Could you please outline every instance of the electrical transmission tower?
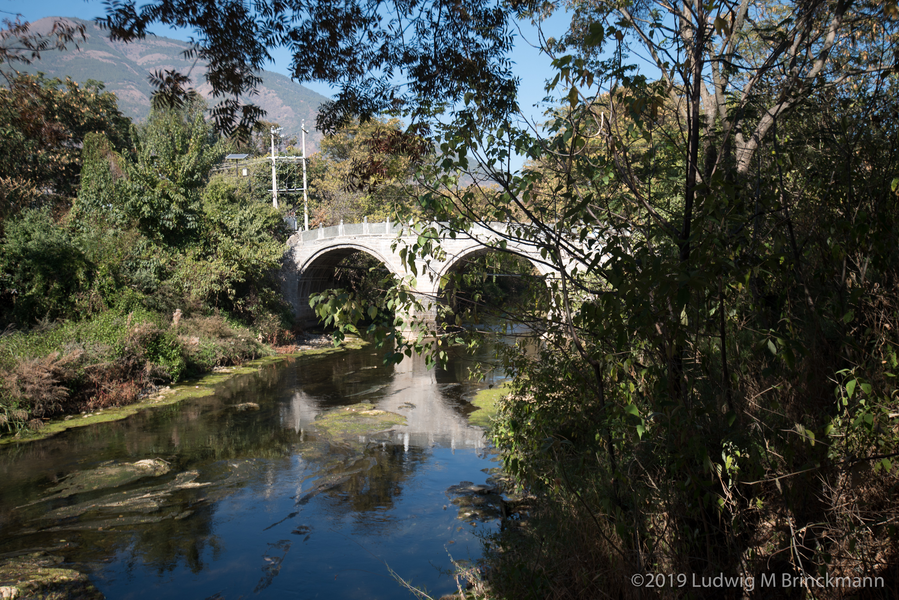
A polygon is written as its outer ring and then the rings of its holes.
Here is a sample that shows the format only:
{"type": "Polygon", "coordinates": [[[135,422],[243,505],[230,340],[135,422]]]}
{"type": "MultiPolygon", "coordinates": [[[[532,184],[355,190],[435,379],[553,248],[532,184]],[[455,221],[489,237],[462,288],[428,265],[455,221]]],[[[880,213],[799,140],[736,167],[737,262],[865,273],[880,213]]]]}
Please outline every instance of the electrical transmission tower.
{"type": "Polygon", "coordinates": [[[305,136],[307,132],[304,120],[301,127],[302,135],[302,156],[298,157],[294,156],[280,156],[276,154],[275,141],[275,135],[280,133],[281,128],[271,127],[271,150],[272,172],[272,200],[274,208],[279,208],[278,197],[278,193],[297,193],[302,191],[303,195],[304,213],[304,230],[308,230],[308,207],[307,186],[306,155],[305,136]],[[279,188],[277,170],[277,164],[279,161],[292,163],[301,162],[303,175],[301,188],[279,188]]]}

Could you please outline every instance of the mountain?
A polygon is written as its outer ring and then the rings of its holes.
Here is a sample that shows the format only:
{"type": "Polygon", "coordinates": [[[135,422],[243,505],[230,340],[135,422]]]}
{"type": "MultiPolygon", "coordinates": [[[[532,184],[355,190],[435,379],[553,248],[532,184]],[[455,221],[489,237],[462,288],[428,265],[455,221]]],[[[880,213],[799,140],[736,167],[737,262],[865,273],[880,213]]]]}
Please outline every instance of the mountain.
{"type": "MultiPolygon", "coordinates": [[[[33,73],[42,72],[48,76],[63,79],[67,76],[80,83],[91,79],[103,82],[107,90],[117,94],[120,111],[136,121],[144,120],[150,112],[150,99],[153,89],[147,77],[153,71],[175,69],[190,76],[197,91],[213,104],[216,100],[211,97],[211,87],[205,80],[205,65],[195,63],[184,58],[184,51],[189,48],[186,42],[160,36],[150,36],[130,43],[112,42],[95,23],[75,18],[65,19],[84,26],[87,39],[78,41],[78,47],[62,52],[49,51],[42,53],[40,60],[20,70],[33,73]]],[[[299,140],[302,121],[307,122],[307,151],[310,155],[318,148],[321,135],[314,127],[318,107],[329,99],[306,88],[277,73],[263,71],[261,75],[263,82],[258,89],[260,95],[252,97],[252,102],[267,111],[266,120],[278,123],[283,128],[282,136],[299,140]]],[[[47,32],[58,17],[48,17],[32,23],[32,32],[47,32]]]]}

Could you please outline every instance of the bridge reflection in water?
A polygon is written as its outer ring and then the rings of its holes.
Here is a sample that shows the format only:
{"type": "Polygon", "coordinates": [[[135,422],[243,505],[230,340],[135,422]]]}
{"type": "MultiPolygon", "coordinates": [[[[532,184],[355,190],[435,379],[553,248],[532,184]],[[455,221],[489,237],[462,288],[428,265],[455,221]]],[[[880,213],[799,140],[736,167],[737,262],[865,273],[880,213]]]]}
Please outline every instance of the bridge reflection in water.
{"type": "MultiPolygon", "coordinates": [[[[389,438],[391,442],[402,445],[407,452],[410,447],[431,447],[484,449],[487,444],[483,429],[469,424],[466,414],[472,410],[469,401],[476,388],[486,386],[472,383],[458,383],[455,376],[439,368],[428,369],[422,356],[405,357],[398,365],[383,365],[381,354],[369,353],[363,363],[347,364],[348,371],[342,374],[343,385],[338,396],[331,392],[317,393],[314,385],[293,386],[294,391],[288,402],[282,404],[281,415],[282,425],[299,433],[313,430],[316,417],[339,406],[348,406],[361,402],[373,404],[377,409],[396,413],[406,417],[407,423],[393,428],[388,434],[377,434],[378,441],[389,438]]],[[[501,375],[495,372],[487,376],[487,382],[496,381],[501,375]]],[[[305,380],[304,374],[298,371],[296,376],[305,380]]],[[[456,357],[456,367],[464,359],[456,357]]],[[[363,435],[359,442],[367,442],[363,435]]]]}

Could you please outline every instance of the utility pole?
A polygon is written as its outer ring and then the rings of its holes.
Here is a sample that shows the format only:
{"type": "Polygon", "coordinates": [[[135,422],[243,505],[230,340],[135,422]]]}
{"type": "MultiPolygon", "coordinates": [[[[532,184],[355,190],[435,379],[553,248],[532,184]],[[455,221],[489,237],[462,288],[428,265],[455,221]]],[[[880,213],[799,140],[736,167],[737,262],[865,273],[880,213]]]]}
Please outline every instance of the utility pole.
{"type": "Polygon", "coordinates": [[[309,227],[308,220],[307,183],[306,166],[306,156],[305,135],[307,131],[305,128],[305,121],[302,121],[301,129],[302,133],[302,145],[303,185],[304,213],[304,231],[308,231],[309,227]]]}
{"type": "Polygon", "coordinates": [[[273,208],[279,208],[278,199],[278,190],[276,166],[276,162],[277,158],[275,150],[275,135],[281,131],[281,128],[271,127],[271,149],[272,171],[272,188],[273,208]]]}

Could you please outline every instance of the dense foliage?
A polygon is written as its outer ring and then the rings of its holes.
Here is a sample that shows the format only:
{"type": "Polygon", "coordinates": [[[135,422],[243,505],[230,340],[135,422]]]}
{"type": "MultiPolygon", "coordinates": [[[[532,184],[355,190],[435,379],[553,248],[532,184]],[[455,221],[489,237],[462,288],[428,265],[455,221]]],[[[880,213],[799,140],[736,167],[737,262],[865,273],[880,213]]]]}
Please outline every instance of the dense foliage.
{"type": "MultiPolygon", "coordinates": [[[[128,41],[145,36],[154,22],[193,29],[191,55],[208,62],[207,80],[215,96],[224,98],[211,111],[219,129],[228,133],[238,129],[248,132],[262,111],[245,101],[261,80],[257,74],[270,58],[269,47],[283,46],[292,52],[291,77],[300,83],[311,80],[327,81],[341,88],[336,101],[320,112],[319,129],[332,132],[358,115],[366,120],[386,110],[407,108],[425,114],[434,103],[455,101],[476,88],[498,114],[514,105],[515,80],[509,74],[509,60],[503,55],[511,46],[507,8],[497,1],[461,0],[448,5],[441,1],[416,1],[351,0],[342,3],[314,2],[302,5],[204,1],[198,5],[160,1],[141,3],[130,0],[114,0],[107,4],[107,16],[99,22],[110,31],[111,39],[128,41]]],[[[160,75],[159,95],[170,105],[178,105],[191,92],[188,76],[171,71],[160,75]]]]}
{"type": "Polygon", "coordinates": [[[62,413],[130,402],[154,385],[265,353],[262,342],[282,342],[290,322],[280,298],[279,270],[285,236],[282,215],[265,202],[260,203],[236,187],[232,179],[210,174],[224,154],[224,147],[203,117],[203,106],[193,105],[178,109],[154,111],[147,122],[134,130],[134,145],[117,151],[117,143],[102,132],[87,132],[79,149],[80,179],[69,173],[69,185],[79,182],[77,196],[66,213],[68,202],[57,202],[51,207],[26,207],[6,221],[0,248],[0,291],[4,300],[0,314],[6,332],[0,338],[0,432],[40,427],[42,420],[62,413]]]}
{"type": "Polygon", "coordinates": [[[7,87],[0,87],[0,223],[24,208],[58,200],[63,202],[76,194],[81,166],[81,146],[86,136],[93,132],[104,132],[117,150],[128,150],[131,145],[131,123],[118,110],[115,95],[103,91],[102,83],[91,81],[82,86],[71,80],[47,79],[42,75],[17,74],[9,79],[7,87]]]}
{"type": "Polygon", "coordinates": [[[427,155],[430,148],[421,137],[404,133],[400,120],[392,119],[373,119],[362,124],[354,122],[323,138],[320,151],[310,161],[309,182],[310,194],[314,200],[311,211],[311,224],[335,225],[340,221],[360,223],[366,217],[373,223],[392,219],[396,221],[400,213],[405,214],[414,203],[415,188],[412,184],[412,176],[416,167],[427,155]]]}
{"type": "MultiPolygon", "coordinates": [[[[837,3],[636,5],[576,2],[570,35],[546,47],[555,57],[558,77],[549,86],[563,101],[549,116],[549,135],[540,138],[510,122],[491,129],[482,125],[491,108],[475,93],[436,137],[442,159],[425,175],[432,191],[422,199],[431,219],[451,222],[450,234],[422,223],[420,238],[405,249],[410,262],[440,255],[440,235],[463,235],[475,223],[511,221],[519,224],[491,248],[501,252],[513,242],[534,245],[557,276],[546,280],[552,301],[519,315],[540,334],[539,348],[501,350],[515,383],[493,432],[508,470],[540,498],[536,518],[526,530],[511,529],[491,539],[492,589],[505,598],[640,596],[743,597],[746,580],[770,583],[764,597],[800,593],[781,576],[881,577],[879,588],[862,590],[864,597],[889,596],[899,583],[899,547],[893,491],[899,483],[896,385],[899,256],[894,242],[899,221],[896,202],[897,156],[895,52],[898,42],[894,5],[837,3]],[[687,588],[650,589],[633,586],[632,574],[683,574],[687,588]],[[639,55],[651,57],[660,76],[653,81],[628,64],[639,55]],[[504,169],[511,151],[532,159],[520,174],[504,169]],[[691,585],[720,574],[736,578],[726,587],[691,585]],[[469,174],[475,185],[460,186],[460,172],[469,174]]],[[[813,589],[815,597],[839,597],[846,589],[813,589]]]]}

